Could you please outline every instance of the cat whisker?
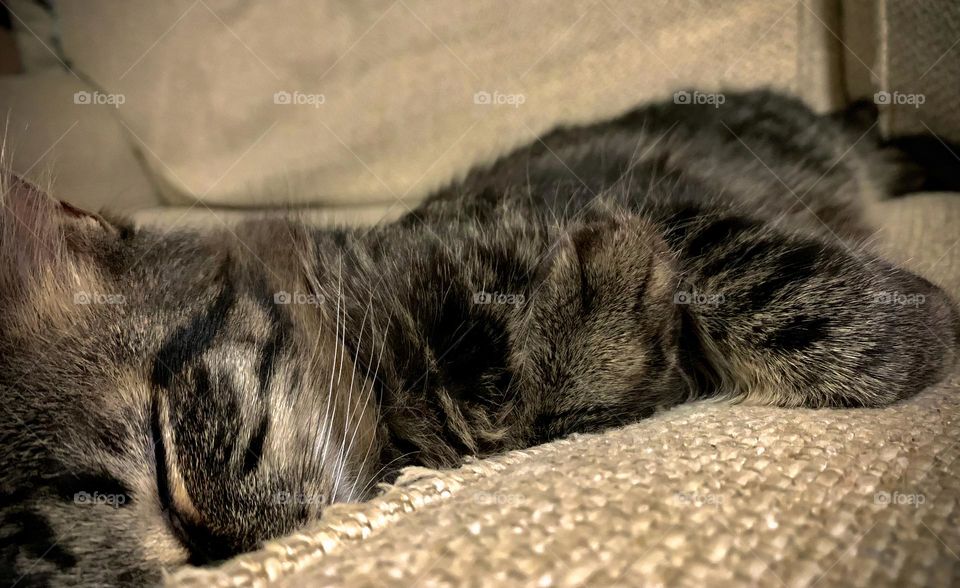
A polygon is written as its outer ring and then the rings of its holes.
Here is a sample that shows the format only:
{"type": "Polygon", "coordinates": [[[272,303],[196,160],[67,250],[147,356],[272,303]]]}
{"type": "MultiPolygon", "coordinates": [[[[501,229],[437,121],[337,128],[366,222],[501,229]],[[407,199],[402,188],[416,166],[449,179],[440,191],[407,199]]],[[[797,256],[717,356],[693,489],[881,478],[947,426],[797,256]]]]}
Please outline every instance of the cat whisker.
{"type": "MultiPolygon", "coordinates": [[[[385,351],[385,344],[387,339],[385,331],[378,359],[376,368],[373,379],[369,381],[369,386],[367,390],[367,396],[364,400],[361,414],[356,423],[347,453],[351,450],[355,441],[357,433],[362,422],[367,407],[373,395],[373,391],[376,384],[376,379],[379,372],[379,368],[385,351]]],[[[370,448],[373,441],[369,440],[363,461],[358,469],[355,477],[353,486],[349,496],[353,496],[357,483],[366,465],[366,461],[369,456],[370,448]]],[[[389,321],[387,327],[389,329],[389,321]]]]}

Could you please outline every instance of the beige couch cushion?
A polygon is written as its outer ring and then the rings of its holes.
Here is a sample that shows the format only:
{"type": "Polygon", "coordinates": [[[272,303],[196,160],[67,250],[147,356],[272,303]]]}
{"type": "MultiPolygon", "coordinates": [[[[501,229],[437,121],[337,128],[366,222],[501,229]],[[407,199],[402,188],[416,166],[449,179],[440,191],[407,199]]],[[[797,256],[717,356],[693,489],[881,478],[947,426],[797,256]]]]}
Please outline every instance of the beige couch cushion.
{"type": "Polygon", "coordinates": [[[350,204],[414,200],[478,162],[488,161],[562,122],[581,122],[613,115],[647,99],[668,97],[678,87],[697,86],[705,90],[768,85],[804,94],[822,103],[824,94],[801,80],[800,38],[812,12],[791,0],[706,1],[649,5],[625,0],[606,0],[588,5],[544,0],[504,3],[494,0],[442,3],[420,0],[354,2],[289,0],[249,3],[221,0],[158,2],[151,0],[63,0],[58,2],[65,55],[106,93],[125,97],[119,113],[132,129],[158,187],[170,203],[189,203],[199,197],[211,205],[264,205],[280,203],[350,204]],[[274,104],[275,92],[285,92],[310,104],[274,104]],[[477,92],[488,92],[494,104],[474,103],[477,92]]]}
{"type": "Polygon", "coordinates": [[[57,197],[68,200],[77,206],[93,210],[108,208],[122,212],[134,210],[157,204],[156,192],[137,160],[112,107],[77,103],[74,93],[87,91],[86,83],[65,72],[53,70],[42,73],[0,77],[0,112],[6,117],[3,165],[47,188],[57,197]]]}

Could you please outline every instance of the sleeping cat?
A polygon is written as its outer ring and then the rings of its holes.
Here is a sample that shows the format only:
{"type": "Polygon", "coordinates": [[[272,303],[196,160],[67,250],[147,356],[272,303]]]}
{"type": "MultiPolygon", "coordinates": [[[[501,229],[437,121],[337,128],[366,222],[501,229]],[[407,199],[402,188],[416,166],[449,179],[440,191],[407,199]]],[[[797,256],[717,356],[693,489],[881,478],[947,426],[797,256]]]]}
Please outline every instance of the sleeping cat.
{"type": "Polygon", "coordinates": [[[727,95],[724,105],[655,103],[603,124],[558,130],[439,192],[398,222],[365,229],[318,229],[278,217],[242,224],[234,234],[139,228],[59,203],[22,180],[6,176],[0,229],[0,577],[24,585],[139,584],[158,581],[164,568],[222,560],[318,518],[331,502],[364,500],[405,466],[454,467],[466,456],[483,456],[633,422],[681,402],[705,397],[792,407],[874,407],[903,399],[938,381],[953,364],[958,344],[958,313],[941,289],[871,253],[866,212],[902,175],[867,128],[816,115],[794,99],[763,91],[727,95]]]}

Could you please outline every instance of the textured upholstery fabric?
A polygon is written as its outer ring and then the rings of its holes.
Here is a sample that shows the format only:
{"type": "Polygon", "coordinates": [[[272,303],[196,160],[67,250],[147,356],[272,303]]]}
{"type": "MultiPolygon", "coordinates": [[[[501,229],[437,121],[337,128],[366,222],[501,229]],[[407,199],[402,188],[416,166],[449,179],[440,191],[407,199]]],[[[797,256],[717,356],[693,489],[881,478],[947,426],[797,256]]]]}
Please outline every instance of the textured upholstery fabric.
{"type": "MultiPolygon", "coordinates": [[[[884,409],[802,410],[700,403],[679,407],[635,425],[601,435],[578,437],[465,465],[455,471],[408,470],[396,484],[370,503],[331,507],[317,525],[211,570],[186,568],[170,575],[170,586],[472,586],[555,585],[686,586],[754,584],[768,586],[956,586],[960,576],[960,370],[951,379],[909,400],[884,409]]],[[[882,225],[877,244],[954,294],[960,293],[960,194],[923,194],[880,204],[875,212],[882,225]]]]}

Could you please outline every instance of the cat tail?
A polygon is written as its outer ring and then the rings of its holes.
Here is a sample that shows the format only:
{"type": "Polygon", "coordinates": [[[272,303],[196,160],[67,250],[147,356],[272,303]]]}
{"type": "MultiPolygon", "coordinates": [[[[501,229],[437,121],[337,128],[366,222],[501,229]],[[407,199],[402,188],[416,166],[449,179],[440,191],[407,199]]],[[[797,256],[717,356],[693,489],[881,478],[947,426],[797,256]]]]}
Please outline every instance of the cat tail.
{"type": "Polygon", "coordinates": [[[882,185],[880,195],[886,197],[896,197],[919,191],[947,191],[960,192],[960,144],[934,134],[915,134],[887,137],[882,136],[878,105],[871,99],[861,99],[830,115],[853,139],[859,138],[865,144],[874,146],[872,156],[867,157],[872,179],[882,185]]]}

